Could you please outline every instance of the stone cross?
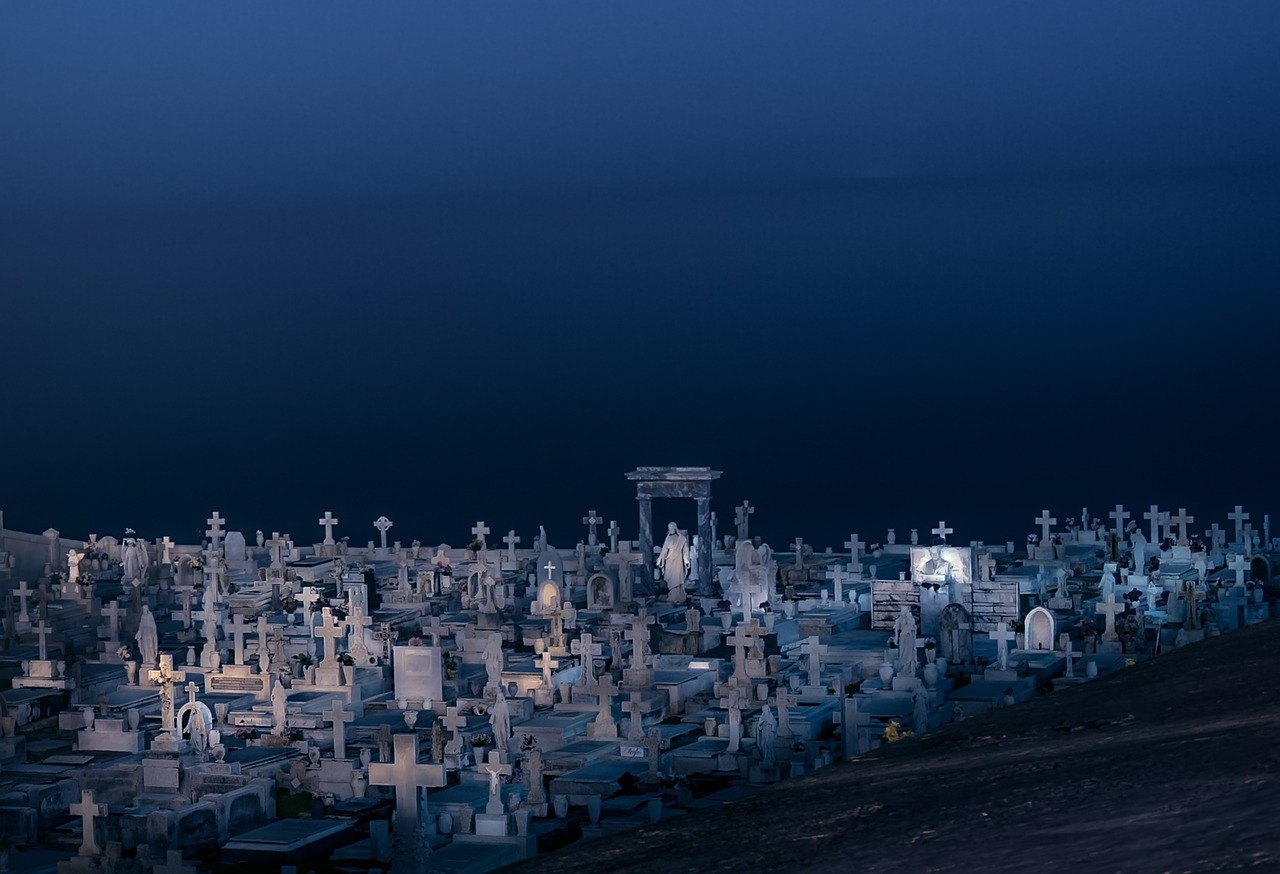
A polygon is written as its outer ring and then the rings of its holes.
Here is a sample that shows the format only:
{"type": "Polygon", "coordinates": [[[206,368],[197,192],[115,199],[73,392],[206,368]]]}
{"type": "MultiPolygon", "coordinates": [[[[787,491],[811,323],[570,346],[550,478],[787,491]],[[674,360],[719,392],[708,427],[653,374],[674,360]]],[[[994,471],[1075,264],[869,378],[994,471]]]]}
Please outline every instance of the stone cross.
{"type": "Polygon", "coordinates": [[[641,614],[629,618],[630,624],[625,636],[632,644],[632,668],[645,668],[648,650],[649,632],[648,627],[656,622],[655,616],[641,614]]]}
{"type": "Polygon", "coordinates": [[[643,725],[642,718],[645,708],[642,693],[638,692],[631,692],[629,700],[622,705],[622,709],[630,715],[630,726],[628,734],[628,740],[636,741],[643,738],[643,725]]]}
{"type": "Polygon", "coordinates": [[[40,661],[48,661],[48,650],[47,639],[54,631],[47,621],[42,620],[32,629],[38,638],[38,651],[40,661]]]}
{"type": "Polygon", "coordinates": [[[1227,517],[1235,523],[1235,542],[1239,543],[1243,541],[1243,524],[1250,519],[1250,514],[1243,511],[1242,505],[1235,505],[1234,512],[1228,513],[1227,517]]]}
{"type": "Polygon", "coordinates": [[[448,706],[446,709],[446,714],[441,720],[444,727],[450,731],[453,736],[453,740],[451,745],[457,749],[461,749],[461,732],[466,726],[467,721],[466,717],[460,714],[457,706],[448,706]]]}
{"type": "Polygon", "coordinates": [[[1189,543],[1188,534],[1188,525],[1194,522],[1194,517],[1187,515],[1185,508],[1179,508],[1178,515],[1170,517],[1170,523],[1179,527],[1179,545],[1186,545],[1189,543]]]}
{"type": "Polygon", "coordinates": [[[1152,504],[1149,511],[1143,514],[1143,518],[1150,522],[1151,528],[1151,542],[1153,546],[1158,545],[1160,541],[1159,534],[1159,525],[1162,515],[1157,504],[1152,504]]]}
{"type": "Polygon", "coordinates": [[[118,602],[112,599],[101,611],[108,619],[108,627],[110,635],[110,641],[114,642],[118,640],[120,609],[118,602]]]}
{"type": "Polygon", "coordinates": [[[1074,651],[1073,642],[1069,636],[1064,633],[1061,637],[1063,638],[1062,642],[1066,662],[1065,677],[1072,678],[1075,676],[1074,671],[1074,663],[1075,659],[1083,655],[1074,651]]]}
{"type": "Polygon", "coordinates": [[[161,563],[168,564],[171,562],[171,550],[176,544],[166,534],[159,543],[159,546],[162,551],[161,563]]]}
{"type": "Polygon", "coordinates": [[[485,525],[484,521],[479,521],[472,527],[471,532],[480,543],[483,548],[487,547],[486,535],[492,530],[485,525]]]}
{"type": "Polygon", "coordinates": [[[214,511],[211,516],[206,522],[210,527],[204,534],[211,539],[212,549],[216,552],[220,547],[220,542],[224,533],[222,529],[225,525],[225,520],[221,518],[218,512],[214,511]]]}
{"type": "Polygon", "coordinates": [[[380,546],[384,551],[387,547],[387,533],[393,526],[393,522],[384,515],[378,517],[372,525],[380,532],[380,546]]]}
{"type": "Polygon", "coordinates": [[[551,652],[545,648],[539,658],[541,668],[543,675],[543,684],[545,688],[552,689],[552,669],[559,666],[560,662],[552,658],[551,652]]]}
{"type": "Polygon", "coordinates": [[[798,571],[804,568],[803,559],[804,540],[801,537],[797,537],[794,542],[789,545],[795,554],[795,567],[798,571]]]}
{"type": "Polygon", "coordinates": [[[583,632],[578,640],[571,641],[571,654],[578,656],[581,660],[582,674],[586,683],[590,684],[595,683],[593,658],[603,655],[603,648],[601,644],[593,640],[593,636],[588,632],[583,632]]]}
{"type": "Polygon", "coordinates": [[[838,603],[843,601],[843,587],[845,575],[842,569],[837,565],[828,570],[825,575],[827,579],[831,580],[834,585],[834,599],[838,603]]]}
{"type": "Polygon", "coordinates": [[[418,762],[418,735],[414,733],[402,733],[393,735],[394,761],[390,763],[371,763],[368,767],[370,785],[394,787],[396,807],[396,828],[401,834],[410,835],[418,829],[419,787],[439,788],[445,785],[444,769],[440,764],[418,762]]]}
{"type": "Polygon", "coordinates": [[[30,622],[30,616],[28,610],[28,600],[33,594],[26,581],[22,580],[14,593],[19,599],[19,621],[25,624],[30,622]]]}
{"type": "Polygon", "coordinates": [[[273,532],[271,538],[265,542],[271,553],[271,568],[278,568],[282,566],[282,550],[286,544],[286,540],[282,538],[278,532],[273,532]]]}
{"type": "Polygon", "coordinates": [[[335,543],[333,536],[333,528],[339,524],[339,520],[332,516],[331,511],[325,511],[324,516],[316,523],[325,528],[325,537],[323,543],[327,545],[331,545],[335,543]]]}
{"type": "Polygon", "coordinates": [[[549,559],[547,563],[543,568],[547,573],[547,580],[550,581],[552,580],[552,575],[556,567],[549,559]]]}
{"type": "Polygon", "coordinates": [[[599,677],[597,683],[588,690],[598,696],[598,715],[594,725],[606,728],[613,725],[612,706],[612,699],[619,689],[613,684],[612,674],[604,673],[599,677]]]}
{"type": "Polygon", "coordinates": [[[822,657],[828,652],[828,645],[820,644],[818,636],[809,636],[799,650],[807,658],[808,684],[811,688],[821,685],[822,657]]]}
{"type": "Polygon", "coordinates": [[[79,855],[83,857],[94,857],[102,855],[102,849],[99,843],[96,828],[96,818],[107,815],[107,805],[94,802],[94,793],[90,790],[82,790],[80,803],[70,805],[69,810],[70,814],[82,817],[82,842],[79,848],[79,855]]]}
{"type": "Polygon", "coordinates": [[[516,561],[516,546],[521,542],[521,538],[517,534],[513,528],[502,539],[507,548],[507,558],[509,563],[514,564],[516,561]]]}
{"type": "Polygon", "coordinates": [[[729,742],[726,751],[731,753],[736,752],[740,749],[741,735],[741,710],[743,699],[743,689],[736,684],[726,684],[719,700],[719,706],[726,709],[728,713],[729,742]]]}
{"type": "Polygon", "coordinates": [[[860,574],[862,570],[860,558],[863,545],[859,538],[858,534],[854,533],[849,540],[844,542],[843,546],[850,551],[851,557],[851,561],[848,568],[851,573],[860,574]]]}
{"type": "Polygon", "coordinates": [[[618,541],[621,530],[616,520],[612,520],[606,532],[609,537],[610,544],[609,548],[611,553],[616,553],[618,550],[618,541]]]}
{"type": "Polygon", "coordinates": [[[1118,640],[1118,635],[1115,629],[1115,618],[1117,613],[1123,609],[1123,605],[1116,602],[1114,591],[1095,605],[1095,614],[1105,614],[1105,629],[1101,640],[1110,642],[1118,640]]]}
{"type": "Polygon", "coordinates": [[[749,516],[755,512],[755,508],[751,507],[748,502],[744,500],[743,504],[735,509],[737,532],[737,540],[741,542],[749,540],[749,516]]]}
{"type": "Polygon", "coordinates": [[[660,752],[668,746],[661,736],[659,728],[655,727],[649,729],[643,740],[637,744],[645,749],[648,762],[648,773],[647,778],[650,785],[659,781],[658,771],[660,762],[660,752]]]}
{"type": "Polygon", "coordinates": [[[1229,558],[1227,565],[1229,569],[1235,571],[1236,575],[1236,586],[1244,586],[1246,582],[1245,577],[1246,572],[1250,569],[1251,563],[1245,556],[1241,555],[1232,554],[1229,558]]]}
{"type": "Polygon", "coordinates": [[[589,510],[588,515],[582,518],[582,523],[588,527],[588,538],[587,542],[589,546],[594,546],[598,544],[597,535],[597,526],[601,524],[604,520],[596,514],[596,510],[589,510]]]}
{"type": "Polygon", "coordinates": [[[325,667],[336,667],[340,664],[337,658],[337,641],[345,635],[345,629],[334,621],[329,607],[323,607],[321,613],[321,621],[312,631],[314,637],[323,639],[327,641],[324,645],[325,652],[321,665],[325,667]]]}
{"type": "Polygon", "coordinates": [[[1017,637],[1005,621],[998,621],[994,631],[990,632],[989,637],[997,642],[998,662],[1000,670],[1008,670],[1008,661],[1009,643],[1017,637]]]}
{"type": "Polygon", "coordinates": [[[946,541],[947,535],[954,533],[954,529],[947,527],[945,521],[940,521],[937,528],[932,529],[931,533],[940,538],[944,544],[946,541]]]}
{"type": "Polygon", "coordinates": [[[1123,536],[1125,520],[1129,519],[1131,514],[1124,510],[1123,504],[1118,503],[1114,511],[1107,515],[1115,521],[1115,530],[1118,536],[1123,536]]]}
{"type": "Polygon", "coordinates": [[[162,701],[161,715],[162,719],[162,733],[172,736],[176,730],[176,711],[174,706],[175,698],[174,684],[187,679],[185,671],[174,671],[172,667],[172,654],[162,652],[159,656],[159,668],[148,672],[149,679],[154,683],[158,684],[162,701]]]}
{"type": "Polygon", "coordinates": [[[296,597],[296,601],[302,604],[304,622],[310,625],[313,604],[321,598],[317,588],[310,586],[303,586],[300,592],[296,597]]]}
{"type": "Polygon", "coordinates": [[[979,559],[980,578],[985,581],[992,581],[996,567],[996,561],[990,553],[984,553],[979,559]]]}
{"type": "Polygon", "coordinates": [[[1050,516],[1050,512],[1047,509],[1042,511],[1042,515],[1033,521],[1042,526],[1042,534],[1041,545],[1049,545],[1051,534],[1051,526],[1057,524],[1057,519],[1050,516]]]}
{"type": "Polygon", "coordinates": [[[251,628],[240,615],[235,615],[225,626],[226,631],[233,641],[233,664],[238,665],[244,664],[244,638],[251,628]]]}
{"type": "Polygon", "coordinates": [[[487,762],[477,763],[476,770],[489,775],[489,799],[486,808],[486,813],[490,815],[500,815],[506,813],[501,797],[499,777],[511,775],[513,771],[512,765],[501,761],[501,754],[498,750],[494,749],[489,751],[487,762]]]}
{"type": "Polygon", "coordinates": [[[191,680],[184,688],[188,695],[188,704],[193,705],[197,704],[197,699],[200,687],[191,680]]]}
{"type": "Polygon", "coordinates": [[[449,630],[440,622],[440,617],[433,615],[429,624],[421,628],[423,634],[430,636],[432,640],[432,646],[436,647],[440,647],[441,638],[450,634],[449,630]]]}
{"type": "Polygon", "coordinates": [[[775,701],[777,709],[778,727],[778,737],[787,738],[794,736],[789,721],[790,708],[796,703],[796,699],[780,686],[775,697],[775,701]]]}
{"type": "Polygon", "coordinates": [[[355,717],[354,713],[347,711],[341,698],[335,698],[329,711],[323,715],[324,720],[332,724],[334,737],[333,743],[334,749],[334,758],[338,760],[345,759],[345,724],[354,721],[355,717]]]}

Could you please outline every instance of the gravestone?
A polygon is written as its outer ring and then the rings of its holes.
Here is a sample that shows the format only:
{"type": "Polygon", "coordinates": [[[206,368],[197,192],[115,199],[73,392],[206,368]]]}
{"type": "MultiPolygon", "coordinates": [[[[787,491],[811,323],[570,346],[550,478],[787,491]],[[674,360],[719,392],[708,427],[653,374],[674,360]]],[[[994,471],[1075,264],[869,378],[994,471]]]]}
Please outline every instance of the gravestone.
{"type": "Polygon", "coordinates": [[[1042,607],[1036,607],[1027,614],[1024,624],[1025,631],[1024,648],[1028,650],[1053,650],[1056,638],[1056,621],[1053,615],[1046,609],[1042,607]]]}
{"type": "Polygon", "coordinates": [[[971,617],[965,608],[958,604],[952,604],[945,607],[939,617],[939,647],[942,655],[951,665],[966,665],[971,663],[973,658],[972,637],[973,633],[971,617]]]}

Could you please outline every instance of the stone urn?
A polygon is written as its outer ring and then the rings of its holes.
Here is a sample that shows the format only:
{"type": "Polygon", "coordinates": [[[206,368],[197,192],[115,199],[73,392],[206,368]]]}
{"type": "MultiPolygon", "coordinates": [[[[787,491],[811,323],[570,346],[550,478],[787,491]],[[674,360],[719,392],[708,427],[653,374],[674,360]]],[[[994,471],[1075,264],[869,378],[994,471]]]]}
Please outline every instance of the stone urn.
{"type": "Polygon", "coordinates": [[[141,714],[139,709],[135,708],[130,708],[126,713],[127,722],[130,731],[137,731],[140,723],[141,714]]]}
{"type": "Polygon", "coordinates": [[[930,663],[925,665],[922,671],[924,682],[927,688],[932,690],[936,687],[939,677],[939,671],[936,663],[930,663]]]}
{"type": "Polygon", "coordinates": [[[352,777],[351,783],[352,793],[355,798],[364,798],[367,790],[368,782],[367,774],[361,770],[355,770],[352,777]]]}
{"type": "Polygon", "coordinates": [[[879,677],[884,688],[890,688],[892,679],[894,675],[894,666],[888,662],[884,662],[879,670],[879,677]]]}
{"type": "Polygon", "coordinates": [[[590,820],[593,825],[598,824],[602,811],[602,804],[603,800],[600,795],[592,794],[587,797],[587,809],[590,820]]]}
{"type": "Polygon", "coordinates": [[[559,794],[553,798],[553,809],[556,817],[562,819],[566,817],[569,809],[569,799],[567,795],[559,794]]]}
{"type": "Polygon", "coordinates": [[[95,722],[95,711],[91,708],[86,708],[82,713],[85,730],[92,730],[95,722]]]}
{"type": "Polygon", "coordinates": [[[126,661],[124,665],[126,674],[126,681],[129,686],[137,685],[138,671],[138,666],[137,662],[130,661],[126,661]]]}

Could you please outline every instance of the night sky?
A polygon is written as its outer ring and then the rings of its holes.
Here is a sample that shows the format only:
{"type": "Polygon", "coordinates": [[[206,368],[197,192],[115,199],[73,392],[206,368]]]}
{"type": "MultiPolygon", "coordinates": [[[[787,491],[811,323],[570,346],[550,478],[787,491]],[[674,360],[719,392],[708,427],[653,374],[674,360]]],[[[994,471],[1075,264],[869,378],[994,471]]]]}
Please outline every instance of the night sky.
{"type": "MultiPolygon", "coordinates": [[[[1201,529],[1244,502],[1259,525],[1275,494],[1275,342],[1280,260],[1280,3],[1259,2],[712,2],[92,4],[5,0],[0,10],[0,500],[8,528],[196,539],[215,508],[241,530],[286,530],[306,544],[322,537],[316,518],[331,509],[356,544],[374,538],[377,515],[393,518],[392,538],[465,546],[474,519],[568,548],[584,534],[578,519],[594,508],[636,537],[634,493],[622,474],[644,464],[710,465],[725,472],[714,493],[723,533],[744,497],[758,507],[752,527],[781,549],[798,534],[820,547],[950,520],[956,541],[1021,539],[1044,506],[1065,518],[1123,503],[1189,507],[1201,529]]],[[[692,502],[656,504],[655,523],[694,526],[692,502]]]]}

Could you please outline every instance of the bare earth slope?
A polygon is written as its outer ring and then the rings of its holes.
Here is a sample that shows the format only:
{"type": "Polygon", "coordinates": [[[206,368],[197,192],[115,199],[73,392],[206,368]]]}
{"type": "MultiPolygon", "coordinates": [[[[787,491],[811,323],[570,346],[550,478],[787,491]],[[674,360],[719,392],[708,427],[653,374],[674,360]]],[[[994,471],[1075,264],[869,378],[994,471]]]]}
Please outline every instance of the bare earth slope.
{"type": "Polygon", "coordinates": [[[719,871],[1091,871],[1201,871],[1253,867],[1280,870],[1280,621],[1272,621],[1174,652],[1094,681],[936,731],[762,791],[745,800],[598,841],[581,843],[520,866],[520,872],[719,871]]]}

